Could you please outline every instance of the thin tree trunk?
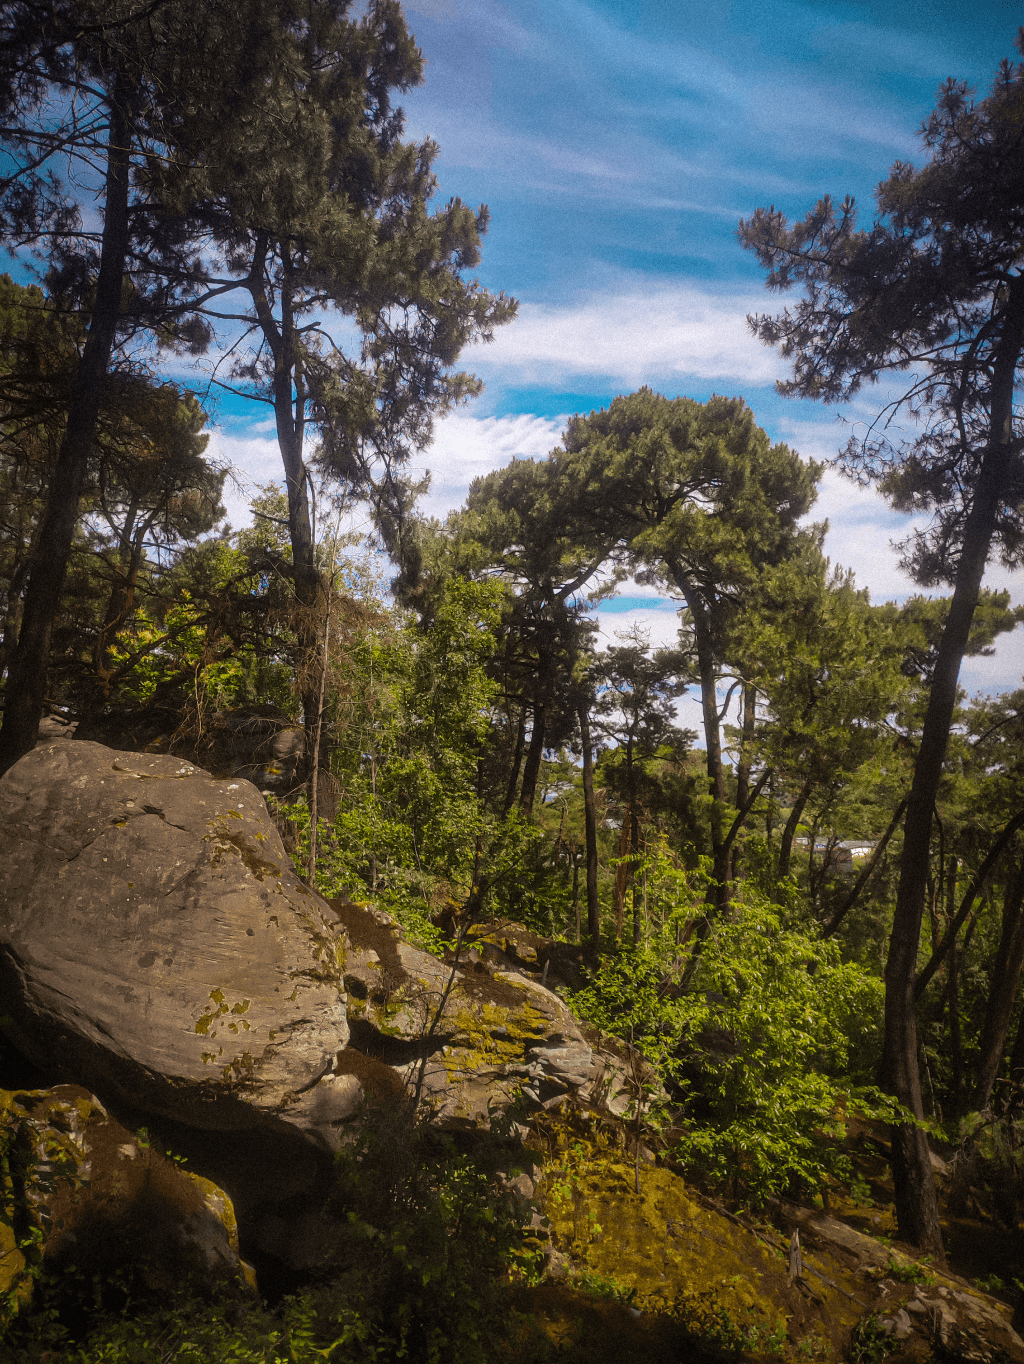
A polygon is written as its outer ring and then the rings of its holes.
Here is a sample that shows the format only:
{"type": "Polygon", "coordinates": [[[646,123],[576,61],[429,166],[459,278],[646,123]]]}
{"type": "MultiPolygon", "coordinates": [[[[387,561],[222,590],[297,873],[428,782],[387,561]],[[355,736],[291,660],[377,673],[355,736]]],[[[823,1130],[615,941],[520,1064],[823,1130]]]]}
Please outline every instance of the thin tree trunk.
{"type": "Polygon", "coordinates": [[[1022,858],[1005,891],[1000,941],[993,966],[989,993],[981,1037],[971,1109],[980,1112],[989,1106],[1024,968],[1024,858],[1022,858]]]}
{"type": "Polygon", "coordinates": [[[737,782],[736,805],[738,809],[743,810],[749,800],[751,766],[756,719],[756,690],[750,683],[744,683],[742,692],[743,704],[743,719],[740,752],[737,767],[737,782]]]}
{"type": "Polygon", "coordinates": [[[34,558],[27,584],[17,647],[9,663],[3,724],[0,734],[0,775],[34,747],[44,706],[51,635],[59,605],[79,513],[79,507],[117,329],[129,239],[130,128],[122,104],[121,90],[116,85],[110,108],[102,240],[95,301],[83,353],[71,387],[67,425],[53,471],[39,535],[39,552],[34,558]]]}
{"type": "MultiPolygon", "coordinates": [[[[745,682],[742,689],[743,717],[740,750],[736,773],[737,778],[736,805],[739,812],[746,812],[751,803],[750,796],[751,786],[750,782],[756,719],[756,688],[745,682]]],[[[742,851],[733,831],[733,841],[729,850],[729,873],[731,881],[739,879],[742,861],[742,851]]]]}
{"type": "Polygon", "coordinates": [[[545,732],[545,705],[541,702],[535,702],[533,706],[533,723],[530,743],[526,759],[520,797],[520,807],[525,815],[531,815],[536,791],[544,748],[545,732]]]}
{"type": "Polygon", "coordinates": [[[581,926],[579,900],[579,864],[578,849],[574,845],[573,852],[572,907],[575,929],[575,940],[578,945],[581,941],[581,926]]]}
{"type": "MultiPolygon", "coordinates": [[[[275,317],[266,293],[265,278],[269,242],[263,236],[256,243],[248,284],[259,324],[273,358],[273,401],[277,437],[285,474],[294,591],[299,610],[296,631],[298,643],[298,688],[304,716],[305,746],[305,778],[312,771],[320,684],[316,611],[323,588],[316,561],[308,482],[303,456],[306,400],[290,283],[291,263],[287,250],[282,252],[281,319],[275,317]]],[[[325,755],[317,753],[317,764],[322,763],[325,755]]]]}
{"type": "Polygon", "coordinates": [[[525,747],[525,705],[520,706],[515,747],[509,780],[507,787],[503,809],[503,813],[507,816],[513,806],[525,747]]]}
{"type": "Polygon", "coordinates": [[[633,934],[633,945],[639,946],[642,934],[641,910],[637,900],[637,868],[640,854],[639,839],[639,821],[634,797],[630,811],[630,880],[633,934]]]}
{"type": "MultiPolygon", "coordinates": [[[[886,967],[885,1030],[883,1072],[887,1089],[917,1117],[923,1117],[915,1008],[917,959],[930,855],[931,826],[954,710],[959,672],[980,590],[1000,502],[1005,493],[1013,462],[1013,399],[1015,371],[1024,343],[1024,278],[1015,275],[1008,284],[1009,298],[993,366],[989,437],[966,522],[949,613],[939,646],[907,811],[900,877],[886,967]]],[[[892,1164],[897,1222],[901,1238],[945,1261],[937,1199],[927,1139],[919,1127],[907,1123],[893,1128],[892,1164]]]]}
{"type": "Polygon", "coordinates": [[[1024,810],[1020,810],[1006,825],[992,846],[962,899],[956,916],[948,926],[942,941],[935,950],[929,961],[919,974],[915,986],[915,998],[919,999],[946,955],[952,942],[969,915],[975,900],[979,895],[986,879],[1016,832],[1024,826],[1024,810]]]}
{"type": "Polygon", "coordinates": [[[959,964],[958,955],[955,946],[949,955],[948,1027],[953,1090],[953,1112],[950,1117],[956,1121],[962,1116],[964,1109],[964,1066],[959,994],[959,964]]]}
{"type": "Polygon", "coordinates": [[[793,845],[799,823],[813,788],[813,781],[809,776],[801,788],[782,832],[777,874],[780,878],[789,874],[793,845]]]}
{"type": "Polygon", "coordinates": [[[628,872],[628,867],[625,860],[628,847],[628,830],[632,811],[627,810],[623,816],[620,832],[618,855],[618,864],[615,870],[613,908],[615,924],[615,942],[621,941],[624,923],[624,910],[628,872]]]}
{"type": "Polygon", "coordinates": [[[586,867],[587,912],[588,934],[592,950],[595,954],[600,948],[600,912],[598,892],[598,856],[596,818],[596,803],[594,787],[594,768],[588,705],[584,699],[577,707],[577,716],[580,726],[582,750],[586,867]]]}
{"type": "Polygon", "coordinates": [[[100,692],[104,697],[109,694],[110,666],[110,651],[113,640],[133,612],[144,550],[144,536],[149,527],[148,521],[136,529],[134,523],[137,508],[133,504],[129,511],[126,526],[135,531],[123,537],[118,556],[121,561],[117,569],[118,576],[111,588],[103,624],[96,638],[93,653],[94,670],[100,692]]]}
{"type": "MultiPolygon", "coordinates": [[[[989,1110],[1024,965],[1024,858],[1022,858],[1005,890],[1000,939],[991,975],[990,987],[980,1043],[975,1082],[970,1101],[970,1110],[981,1114],[989,1110]]],[[[977,1168],[978,1146],[976,1134],[972,1134],[964,1143],[955,1161],[947,1199],[950,1212],[962,1217],[967,1211],[970,1192],[977,1168]]],[[[1024,1024],[1023,1020],[1010,1062],[1011,1081],[1014,1077],[1014,1060],[1021,1045],[1024,1024]]],[[[950,952],[951,961],[955,956],[955,946],[950,952]]]]}
{"type": "Polygon", "coordinates": [[[823,928],[821,934],[823,939],[831,936],[839,927],[846,915],[856,902],[868,882],[893,834],[898,826],[906,808],[905,798],[897,808],[885,833],[861,872],[849,894],[823,928]]]}

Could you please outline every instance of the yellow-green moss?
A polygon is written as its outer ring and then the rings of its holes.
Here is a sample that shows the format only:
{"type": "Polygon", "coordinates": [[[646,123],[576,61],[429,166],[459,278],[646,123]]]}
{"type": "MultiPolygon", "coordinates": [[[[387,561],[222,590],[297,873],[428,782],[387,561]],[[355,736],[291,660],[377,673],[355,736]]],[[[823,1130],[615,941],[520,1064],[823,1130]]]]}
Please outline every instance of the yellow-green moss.
{"type": "Polygon", "coordinates": [[[239,1259],[239,1264],[242,1276],[247,1286],[253,1291],[257,1290],[256,1274],[252,1266],[240,1258],[240,1253],[237,1221],[232,1200],[220,1187],[204,1177],[189,1171],[181,1171],[192,1182],[202,1195],[206,1206],[220,1222],[224,1229],[231,1249],[239,1259]]]}
{"type": "Polygon", "coordinates": [[[788,1360],[803,1359],[812,1347],[818,1359],[839,1358],[852,1327],[864,1316],[867,1293],[864,1277],[836,1256],[804,1253],[806,1294],[789,1284],[784,1239],[770,1227],[753,1231],[709,1206],[669,1169],[642,1163],[637,1194],[635,1166],[615,1133],[550,1125],[545,1132],[549,1145],[536,1195],[554,1247],[569,1257],[573,1276],[615,1282],[636,1292],[636,1302],[645,1311],[672,1310],[686,1320],[723,1315],[757,1349],[772,1340],[788,1360]]]}
{"type": "Polygon", "coordinates": [[[514,1008],[487,1001],[479,1002],[471,999],[445,1018],[446,1028],[454,1029],[456,1037],[441,1059],[451,1079],[468,1071],[490,1066],[500,1066],[522,1061],[527,1047],[548,1033],[550,1023],[541,1012],[529,1004],[523,991],[523,1002],[514,1008]]]}
{"type": "MultiPolygon", "coordinates": [[[[205,1036],[216,1036],[216,1028],[211,1034],[211,1029],[218,1019],[228,1014],[239,1015],[246,1013],[251,1005],[251,999],[244,998],[232,1004],[228,1003],[222,990],[218,988],[210,992],[209,999],[213,1007],[198,1019],[194,1026],[195,1034],[205,1036]]],[[[227,1026],[233,1033],[238,1034],[238,1024],[229,1020],[227,1026]]],[[[242,1026],[247,1032],[250,1028],[249,1023],[243,1020],[242,1026]]]]}

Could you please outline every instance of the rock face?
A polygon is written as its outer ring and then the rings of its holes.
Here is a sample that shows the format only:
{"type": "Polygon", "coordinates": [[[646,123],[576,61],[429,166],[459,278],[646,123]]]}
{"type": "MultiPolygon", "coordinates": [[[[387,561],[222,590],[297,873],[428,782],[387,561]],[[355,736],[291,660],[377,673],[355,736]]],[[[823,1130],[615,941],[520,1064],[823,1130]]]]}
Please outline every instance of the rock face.
{"type": "Polygon", "coordinates": [[[338,1057],[338,1071],[355,1076],[370,1093],[409,1092],[432,1109],[436,1120],[446,1124],[485,1125],[491,1112],[506,1109],[520,1094],[529,1107],[551,1109],[572,1095],[582,1103],[618,1114],[630,1103],[626,1067],[609,1052],[596,1051],[558,996],[523,973],[488,966],[474,949],[467,960],[447,963],[404,942],[390,917],[366,905],[332,901],[348,941],[345,970],[352,1041],[338,1057]]]}
{"type": "Polygon", "coordinates": [[[117,752],[78,739],[38,746],[0,780],[0,862],[5,872],[0,910],[0,991],[17,1046],[46,1069],[127,1105],[196,1126],[223,1129],[282,1119],[333,1143],[336,1124],[349,1116],[360,1092],[354,1079],[333,1077],[335,1057],[350,1039],[342,982],[345,945],[322,902],[297,880],[260,794],[246,781],[221,781],[171,756],[117,752]]]}
{"type": "MultiPolygon", "coordinates": [[[[215,1282],[243,1289],[255,1289],[254,1271],[240,1259],[236,1224],[230,1197],[210,1181],[187,1172],[110,1117],[95,1097],[77,1086],[59,1086],[47,1091],[0,1091],[0,1145],[6,1169],[17,1170],[27,1215],[40,1236],[43,1265],[73,1260],[86,1273],[106,1276],[119,1267],[141,1276],[145,1288],[172,1293],[191,1277],[204,1289],[215,1282]]],[[[0,1295],[11,1293],[14,1306],[23,1305],[30,1297],[31,1281],[26,1257],[18,1245],[19,1218],[0,1219],[0,1295]]]]}
{"type": "Polygon", "coordinates": [[[243,780],[221,780],[171,755],[122,753],[89,741],[63,739],[38,746],[0,780],[0,853],[6,882],[0,908],[0,1024],[18,1049],[50,1078],[84,1086],[133,1125],[149,1124],[235,1199],[247,1254],[295,1268],[315,1259],[318,1191],[328,1153],[353,1134],[365,1098],[415,1098],[442,1124],[481,1128],[513,1102],[550,1110],[573,1096],[582,1106],[621,1116],[631,1102],[634,1058],[578,1025],[535,963],[480,941],[447,963],[406,943],[393,919],[367,905],[324,901],[297,880],[259,791],[243,780]]]}

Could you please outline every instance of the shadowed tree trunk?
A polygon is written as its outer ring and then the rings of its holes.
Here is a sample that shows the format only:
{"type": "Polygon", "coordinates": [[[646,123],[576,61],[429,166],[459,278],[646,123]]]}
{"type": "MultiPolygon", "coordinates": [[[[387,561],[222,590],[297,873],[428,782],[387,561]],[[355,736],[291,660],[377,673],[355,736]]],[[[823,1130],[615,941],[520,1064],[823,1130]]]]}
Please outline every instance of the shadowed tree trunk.
{"type": "Polygon", "coordinates": [[[584,802],[587,911],[587,930],[592,949],[596,953],[600,945],[600,914],[598,892],[598,857],[593,752],[591,736],[588,704],[585,700],[578,703],[577,712],[581,735],[584,802]]]}
{"type": "MultiPolygon", "coordinates": [[[[929,867],[932,821],[955,704],[958,679],[1001,502],[1014,469],[1013,400],[1015,371],[1024,343],[1024,278],[1016,276],[1008,284],[1009,299],[993,367],[989,436],[966,522],[950,608],[938,651],[908,806],[899,884],[886,966],[885,1039],[882,1068],[887,1088],[918,1118],[924,1117],[917,1057],[917,1025],[914,1005],[918,951],[929,867]]],[[[921,1128],[905,1123],[893,1129],[892,1158],[895,1202],[900,1236],[945,1261],[928,1141],[921,1128]]]]}
{"type": "Polygon", "coordinates": [[[0,731],[0,775],[34,747],[44,706],[51,635],[66,574],[94,436],[104,393],[120,312],[123,279],[129,243],[130,128],[118,87],[111,100],[107,153],[104,219],[96,294],[87,337],[72,386],[66,428],[54,468],[39,533],[40,552],[34,557],[29,573],[17,646],[9,661],[3,725],[0,731]]]}
{"type": "Polygon", "coordinates": [[[804,783],[794,803],[781,836],[778,870],[779,878],[788,875],[791,861],[793,845],[799,823],[813,788],[813,782],[809,777],[804,783]]]}
{"type": "Polygon", "coordinates": [[[533,720],[530,744],[527,753],[520,796],[520,806],[524,814],[529,816],[532,812],[544,749],[545,731],[545,705],[541,702],[535,701],[533,707],[533,720]]]}

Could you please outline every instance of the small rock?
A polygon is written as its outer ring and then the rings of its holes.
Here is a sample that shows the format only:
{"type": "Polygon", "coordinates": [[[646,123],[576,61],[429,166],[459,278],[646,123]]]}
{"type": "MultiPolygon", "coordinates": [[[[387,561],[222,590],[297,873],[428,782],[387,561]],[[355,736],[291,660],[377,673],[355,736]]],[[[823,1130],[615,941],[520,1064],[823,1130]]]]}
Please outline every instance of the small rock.
{"type": "Polygon", "coordinates": [[[913,1326],[911,1319],[906,1310],[900,1309],[896,1314],[893,1325],[893,1335],[898,1340],[904,1340],[912,1334],[913,1326]]]}

